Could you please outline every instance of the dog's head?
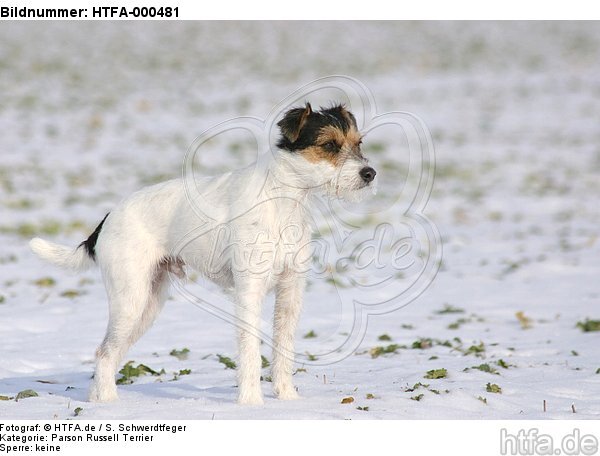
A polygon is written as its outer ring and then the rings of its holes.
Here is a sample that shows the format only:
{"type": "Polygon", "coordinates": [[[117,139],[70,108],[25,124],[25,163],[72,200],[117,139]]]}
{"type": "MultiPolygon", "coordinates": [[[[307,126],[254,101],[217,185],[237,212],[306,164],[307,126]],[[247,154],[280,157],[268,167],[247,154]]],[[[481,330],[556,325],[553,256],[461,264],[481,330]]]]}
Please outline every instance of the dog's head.
{"type": "Polygon", "coordinates": [[[310,104],[306,103],[305,107],[294,108],[286,112],[283,118],[276,124],[280,127],[281,137],[277,146],[294,157],[295,170],[304,184],[311,188],[321,188],[330,196],[351,200],[359,200],[367,193],[374,191],[374,182],[376,171],[370,166],[361,151],[362,136],[358,130],[355,116],[342,105],[335,105],[329,108],[322,108],[318,111],[313,111],[310,104]]]}

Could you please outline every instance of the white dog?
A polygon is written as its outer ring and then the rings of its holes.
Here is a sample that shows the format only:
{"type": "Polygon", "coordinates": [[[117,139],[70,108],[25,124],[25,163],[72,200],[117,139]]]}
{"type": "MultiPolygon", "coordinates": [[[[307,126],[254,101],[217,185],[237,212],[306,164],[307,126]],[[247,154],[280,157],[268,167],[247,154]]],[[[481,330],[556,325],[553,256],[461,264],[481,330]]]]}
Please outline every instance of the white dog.
{"type": "Polygon", "coordinates": [[[148,187],[128,197],[106,216],[90,237],[74,249],[36,238],[29,245],[39,257],[68,269],[81,271],[97,263],[101,269],[109,301],[109,321],[105,337],[96,353],[97,363],[89,398],[93,401],[109,401],[117,399],[115,376],[121,361],[129,348],[151,325],[164,304],[169,286],[169,273],[184,278],[184,267],[191,267],[234,294],[236,309],[239,356],[238,378],[239,392],[238,402],[242,404],[262,404],[260,340],[255,330],[259,326],[261,305],[266,294],[274,289],[276,294],[272,375],[274,392],[281,400],[298,398],[292,379],[294,334],[301,308],[305,281],[300,266],[310,260],[311,233],[308,216],[311,195],[320,194],[336,198],[356,199],[374,187],[375,170],[368,165],[360,150],[361,138],[354,116],[340,105],[314,112],[308,102],[305,107],[290,109],[279,122],[281,136],[274,153],[246,168],[195,183],[193,192],[182,178],[148,187]]]}

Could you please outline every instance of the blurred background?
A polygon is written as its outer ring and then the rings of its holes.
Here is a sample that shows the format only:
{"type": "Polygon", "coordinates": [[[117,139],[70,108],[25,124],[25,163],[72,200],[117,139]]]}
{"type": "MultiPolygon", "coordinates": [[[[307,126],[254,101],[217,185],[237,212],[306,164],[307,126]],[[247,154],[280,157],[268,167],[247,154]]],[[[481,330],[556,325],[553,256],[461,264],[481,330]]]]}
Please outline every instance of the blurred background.
{"type": "MultiPolygon", "coordinates": [[[[4,23],[0,31],[1,104],[0,179],[4,199],[0,204],[0,233],[29,235],[40,228],[51,231],[59,208],[76,229],[91,222],[83,214],[91,207],[95,215],[112,206],[119,197],[142,185],[179,175],[184,152],[198,133],[218,122],[240,115],[266,116],[273,106],[296,88],[324,75],[343,74],[358,78],[372,90],[380,112],[395,110],[410,111],[423,119],[432,134],[437,152],[437,176],[430,216],[467,224],[473,217],[493,220],[548,214],[555,230],[587,207],[591,218],[596,216],[585,201],[595,201],[600,165],[600,77],[600,26],[592,22],[324,22],[34,23],[4,23]],[[518,209],[533,198],[538,203],[518,209]],[[43,215],[48,226],[38,226],[43,215]]],[[[389,152],[386,144],[365,144],[370,153],[381,153],[378,165],[393,171],[398,157],[389,152]]],[[[234,143],[222,169],[243,165],[247,159],[234,143]]]]}

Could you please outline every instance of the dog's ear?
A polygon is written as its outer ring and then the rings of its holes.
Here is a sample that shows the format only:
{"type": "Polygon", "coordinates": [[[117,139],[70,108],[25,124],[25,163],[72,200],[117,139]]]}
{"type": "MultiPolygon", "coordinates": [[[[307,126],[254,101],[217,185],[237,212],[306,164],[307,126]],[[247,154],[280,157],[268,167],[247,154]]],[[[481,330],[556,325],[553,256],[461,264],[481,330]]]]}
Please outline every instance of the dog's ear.
{"type": "Polygon", "coordinates": [[[307,102],[305,108],[294,108],[288,111],[283,118],[277,124],[280,128],[283,135],[292,143],[296,141],[312,110],[310,103],[307,102]]]}

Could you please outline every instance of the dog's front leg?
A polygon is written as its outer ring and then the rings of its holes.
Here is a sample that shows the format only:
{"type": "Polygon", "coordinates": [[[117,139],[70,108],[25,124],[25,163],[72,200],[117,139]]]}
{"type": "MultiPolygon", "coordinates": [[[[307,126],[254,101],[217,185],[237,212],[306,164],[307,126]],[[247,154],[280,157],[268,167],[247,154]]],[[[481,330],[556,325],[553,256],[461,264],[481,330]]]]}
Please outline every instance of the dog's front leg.
{"type": "Polygon", "coordinates": [[[248,405],[262,405],[263,401],[260,380],[262,362],[260,354],[260,335],[259,337],[261,306],[265,295],[264,284],[263,280],[240,279],[236,285],[237,298],[236,307],[236,312],[238,320],[238,338],[239,364],[237,374],[239,392],[238,403],[248,405]]]}
{"type": "Polygon", "coordinates": [[[294,336],[302,305],[302,299],[305,282],[304,277],[300,274],[290,272],[281,277],[276,287],[276,300],[274,318],[274,343],[272,372],[273,388],[275,393],[279,399],[289,400],[298,398],[298,394],[292,382],[292,372],[294,360],[294,336]]]}

